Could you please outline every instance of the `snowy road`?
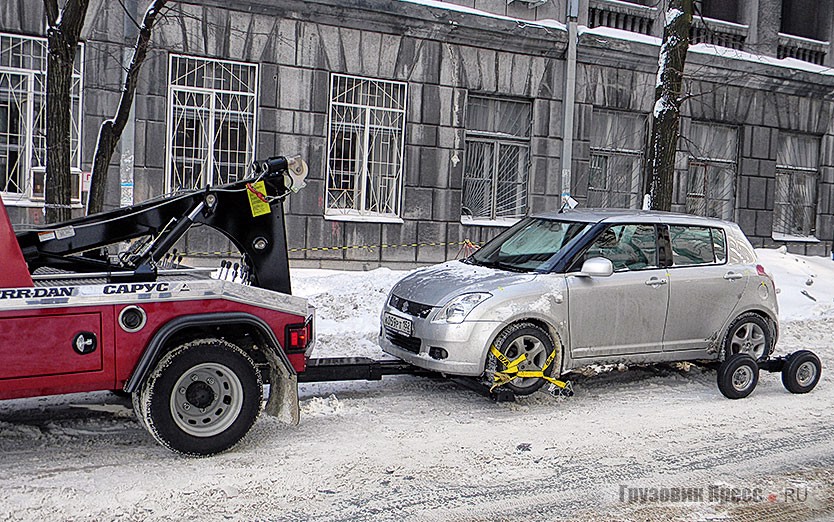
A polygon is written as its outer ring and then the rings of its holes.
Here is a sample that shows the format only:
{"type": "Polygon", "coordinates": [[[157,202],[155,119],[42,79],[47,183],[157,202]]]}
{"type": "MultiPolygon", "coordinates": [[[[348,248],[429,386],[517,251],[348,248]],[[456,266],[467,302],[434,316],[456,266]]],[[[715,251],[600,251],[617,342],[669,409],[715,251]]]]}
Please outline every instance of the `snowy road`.
{"type": "MultiPolygon", "coordinates": [[[[169,520],[173,519],[376,520],[834,520],[834,410],[834,386],[827,366],[817,390],[806,396],[787,394],[776,375],[765,373],[751,398],[730,402],[717,391],[714,370],[661,366],[576,377],[576,397],[557,400],[542,393],[515,403],[495,404],[446,380],[407,376],[387,378],[383,381],[301,385],[302,423],[289,428],[264,415],[244,442],[231,452],[209,459],[179,458],[156,444],[134,419],[128,401],[106,393],[0,402],[0,520],[169,520]],[[680,490],[689,495],[690,502],[673,501],[680,490]]],[[[401,274],[379,269],[364,276],[302,273],[293,281],[298,292],[311,297],[319,310],[319,355],[374,353],[375,315],[388,288],[401,274]]],[[[777,350],[782,353],[808,347],[819,354],[825,367],[834,355],[828,308],[820,310],[817,303],[833,301],[825,273],[813,268],[817,308],[805,314],[791,309],[797,319],[785,324],[777,350]]],[[[783,292],[798,290],[776,276],[783,292]]]]}

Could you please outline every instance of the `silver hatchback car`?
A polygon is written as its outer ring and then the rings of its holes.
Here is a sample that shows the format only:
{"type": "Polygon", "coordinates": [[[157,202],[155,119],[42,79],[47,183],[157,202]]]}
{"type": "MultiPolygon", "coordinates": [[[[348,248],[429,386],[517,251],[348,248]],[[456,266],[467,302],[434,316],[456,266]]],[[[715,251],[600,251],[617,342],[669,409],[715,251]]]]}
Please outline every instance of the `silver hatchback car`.
{"type": "MultiPolygon", "coordinates": [[[[453,375],[480,376],[505,369],[490,349],[494,347],[511,361],[525,354],[520,370],[539,371],[555,349],[556,353],[544,373],[556,378],[573,369],[593,363],[650,363],[667,361],[722,360],[730,353],[745,352],[760,360],[772,354],[778,331],[776,292],[772,278],[759,263],[752,247],[736,223],[673,213],[605,209],[551,213],[522,219],[465,260],[453,261],[415,271],[394,286],[382,310],[379,342],[384,351],[419,367],[453,375]]],[[[505,385],[517,394],[530,394],[543,384],[542,378],[518,377],[505,385]]]]}

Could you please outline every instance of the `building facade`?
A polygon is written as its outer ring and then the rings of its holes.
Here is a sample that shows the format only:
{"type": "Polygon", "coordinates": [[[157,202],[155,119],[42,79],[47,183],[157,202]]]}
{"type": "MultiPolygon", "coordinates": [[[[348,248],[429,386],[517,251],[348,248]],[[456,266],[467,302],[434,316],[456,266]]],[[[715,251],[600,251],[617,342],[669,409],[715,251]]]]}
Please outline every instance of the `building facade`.
{"type": "MultiPolygon", "coordinates": [[[[564,191],[586,206],[640,207],[664,10],[655,1],[581,0],[576,4],[577,39],[568,38],[568,0],[350,0],[240,0],[171,3],[152,36],[152,48],[141,74],[133,115],[112,163],[108,180],[108,207],[126,205],[182,189],[244,177],[253,158],[300,154],[310,165],[308,186],[286,202],[288,239],[294,264],[310,266],[404,266],[459,257],[467,242],[482,243],[528,213],[559,208],[564,191]]],[[[829,46],[834,28],[834,0],[701,0],[692,29],[675,179],[674,210],[735,220],[757,246],[787,245],[793,251],[827,256],[834,237],[834,54],[829,46]]],[[[0,191],[15,223],[37,223],[43,220],[45,97],[45,23],[40,0],[9,0],[0,17],[0,191]]],[[[115,112],[121,79],[146,1],[92,1],[78,51],[74,87],[72,160],[78,212],[85,197],[84,173],[90,170],[99,124],[115,112]]],[[[209,234],[191,233],[181,250],[200,256],[229,250],[228,242],[209,234]]]]}

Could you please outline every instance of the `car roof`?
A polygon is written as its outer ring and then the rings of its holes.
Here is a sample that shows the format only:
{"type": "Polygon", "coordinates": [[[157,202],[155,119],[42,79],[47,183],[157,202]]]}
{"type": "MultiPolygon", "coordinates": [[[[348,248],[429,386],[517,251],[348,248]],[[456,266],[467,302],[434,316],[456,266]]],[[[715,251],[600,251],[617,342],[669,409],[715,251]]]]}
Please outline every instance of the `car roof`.
{"type": "Polygon", "coordinates": [[[556,220],[577,222],[596,223],[602,222],[609,223],[632,223],[636,222],[712,226],[732,227],[736,225],[728,221],[680,213],[657,211],[649,211],[629,209],[595,208],[583,208],[566,210],[562,212],[556,211],[537,213],[533,217],[556,220]]]}

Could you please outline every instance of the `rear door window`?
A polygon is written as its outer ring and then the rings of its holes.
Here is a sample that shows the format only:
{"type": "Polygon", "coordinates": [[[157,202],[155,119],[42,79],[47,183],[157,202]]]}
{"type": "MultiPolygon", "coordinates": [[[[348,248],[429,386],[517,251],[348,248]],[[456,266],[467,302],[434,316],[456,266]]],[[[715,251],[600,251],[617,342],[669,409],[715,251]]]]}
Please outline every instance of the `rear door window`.
{"type": "Polygon", "coordinates": [[[724,234],[721,229],[710,227],[671,225],[669,229],[673,258],[673,266],[688,266],[710,264],[717,264],[726,262],[726,250],[724,234]]]}

